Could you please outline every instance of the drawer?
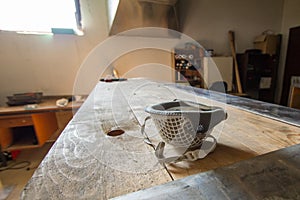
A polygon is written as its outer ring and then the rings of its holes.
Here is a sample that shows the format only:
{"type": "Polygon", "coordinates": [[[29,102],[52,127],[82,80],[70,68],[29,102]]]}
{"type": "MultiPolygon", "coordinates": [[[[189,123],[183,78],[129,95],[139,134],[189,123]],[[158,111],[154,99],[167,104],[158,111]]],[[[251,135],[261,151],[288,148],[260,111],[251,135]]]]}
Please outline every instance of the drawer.
{"type": "Polygon", "coordinates": [[[33,123],[32,119],[30,115],[18,115],[14,116],[9,116],[5,118],[0,118],[0,127],[5,128],[13,127],[28,126],[33,125],[33,123]]]}

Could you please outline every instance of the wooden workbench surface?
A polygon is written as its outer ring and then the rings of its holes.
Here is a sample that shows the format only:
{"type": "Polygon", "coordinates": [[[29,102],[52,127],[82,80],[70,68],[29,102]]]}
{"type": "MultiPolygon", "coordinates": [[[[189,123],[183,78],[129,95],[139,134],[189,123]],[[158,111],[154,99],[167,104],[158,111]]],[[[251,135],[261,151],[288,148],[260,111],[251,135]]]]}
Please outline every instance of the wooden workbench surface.
{"type": "Polygon", "coordinates": [[[300,191],[300,171],[299,167],[300,163],[300,151],[299,153],[300,144],[282,149],[247,160],[206,172],[194,175],[158,186],[114,198],[114,200],[151,200],[155,199],[174,200],[178,200],[219,199],[299,199],[300,191]]]}
{"type": "MultiPolygon", "coordinates": [[[[22,199],[75,199],[79,198],[88,199],[105,199],[115,197],[164,183],[170,182],[172,178],[177,179],[214,169],[296,144],[300,142],[300,128],[245,111],[221,102],[217,102],[205,97],[198,96],[171,86],[142,79],[135,79],[122,82],[106,83],[100,81],[63,132],[30,180],[22,193],[22,199]],[[174,164],[168,164],[165,168],[159,164],[154,154],[153,149],[144,143],[140,130],[144,120],[148,115],[144,110],[146,106],[171,100],[178,99],[195,101],[205,104],[219,106],[225,109],[228,114],[228,119],[216,126],[212,134],[219,140],[215,151],[202,160],[191,162],[186,161],[174,164]],[[121,128],[125,133],[119,136],[108,136],[104,133],[121,128]]],[[[152,142],[156,144],[161,140],[153,123],[150,122],[146,127],[146,131],[152,142]]]]}

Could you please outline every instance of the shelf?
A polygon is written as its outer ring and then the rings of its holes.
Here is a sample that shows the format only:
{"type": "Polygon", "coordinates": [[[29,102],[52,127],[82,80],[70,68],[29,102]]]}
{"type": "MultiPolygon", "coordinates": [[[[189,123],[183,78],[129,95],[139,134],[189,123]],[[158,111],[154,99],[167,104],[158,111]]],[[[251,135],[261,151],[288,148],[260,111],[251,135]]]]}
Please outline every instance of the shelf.
{"type": "Polygon", "coordinates": [[[24,143],[20,143],[18,144],[14,144],[4,150],[9,151],[11,151],[23,149],[29,149],[41,147],[38,145],[31,145],[24,143]]]}
{"type": "Polygon", "coordinates": [[[202,67],[202,58],[201,49],[196,47],[192,48],[175,48],[174,50],[173,61],[173,65],[175,72],[175,82],[178,83],[187,84],[196,87],[203,87],[204,83],[202,75],[201,75],[203,70],[202,67]]]}
{"type": "Polygon", "coordinates": [[[14,150],[28,148],[35,148],[39,146],[38,143],[37,138],[35,134],[35,131],[33,126],[25,126],[21,127],[15,127],[11,129],[12,139],[12,144],[5,149],[8,150],[14,150]]]}
{"type": "Polygon", "coordinates": [[[245,52],[247,53],[237,55],[239,65],[239,69],[241,80],[242,85],[244,92],[248,94],[250,98],[271,103],[274,102],[276,86],[276,82],[278,63],[278,55],[260,54],[256,54],[249,52],[245,52]]]}

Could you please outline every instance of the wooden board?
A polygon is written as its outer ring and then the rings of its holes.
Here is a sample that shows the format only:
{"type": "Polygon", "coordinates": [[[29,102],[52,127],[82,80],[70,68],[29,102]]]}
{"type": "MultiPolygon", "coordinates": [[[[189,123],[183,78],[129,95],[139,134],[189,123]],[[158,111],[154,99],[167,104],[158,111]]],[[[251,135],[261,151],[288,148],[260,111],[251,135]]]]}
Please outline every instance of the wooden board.
{"type": "MultiPolygon", "coordinates": [[[[144,79],[136,79],[118,83],[99,83],[65,129],[23,191],[22,199],[41,199],[45,198],[54,199],[75,199],[79,198],[92,199],[107,199],[171,181],[170,175],[177,179],[193,174],[213,169],[273,151],[299,142],[299,128],[269,119],[205,98],[197,96],[164,84],[152,82],[144,79]],[[171,100],[178,99],[196,101],[209,105],[222,106],[228,113],[228,119],[215,127],[214,133],[218,139],[218,145],[215,151],[204,159],[194,162],[182,162],[175,164],[169,164],[165,168],[159,164],[153,149],[145,143],[141,131],[141,126],[148,115],[144,110],[146,106],[171,100]],[[115,137],[109,136],[105,133],[117,129],[123,130],[124,134],[115,137]]],[[[146,132],[154,145],[162,140],[152,121],[146,124],[146,132]]]]}
{"type": "MultiPolygon", "coordinates": [[[[119,89],[123,94],[138,120],[141,125],[148,114],[144,110],[147,106],[167,101],[171,101],[175,99],[190,100],[205,104],[223,107],[228,112],[228,119],[215,127],[213,135],[217,136],[218,140],[218,145],[214,152],[204,159],[193,162],[183,162],[167,165],[167,168],[174,178],[178,179],[186,176],[213,169],[247,159],[273,151],[299,143],[300,143],[300,128],[292,126],[241,110],[231,106],[205,98],[197,97],[193,94],[171,87],[149,81],[141,80],[141,83],[133,82],[131,86],[130,82],[125,85],[118,84],[119,89]],[[136,85],[142,85],[137,88],[136,85]]],[[[148,130],[151,140],[157,144],[161,139],[154,125],[150,124],[148,130]]]]}
{"type": "Polygon", "coordinates": [[[114,84],[102,83],[97,86],[84,104],[79,110],[58,139],[29,182],[22,194],[23,199],[43,198],[58,199],[76,199],[80,197],[87,199],[106,199],[147,188],[159,184],[165,183],[172,180],[165,169],[159,165],[154,155],[149,147],[143,143],[143,139],[140,133],[140,126],[129,108],[127,103],[119,94],[114,92],[114,84]],[[120,128],[126,132],[123,135],[116,137],[107,136],[104,132],[109,129],[116,127],[120,128]]]}
{"type": "Polygon", "coordinates": [[[169,200],[180,199],[190,200],[199,199],[299,199],[300,191],[299,189],[300,185],[299,155],[300,156],[299,150],[300,144],[273,152],[228,166],[211,171],[191,176],[162,185],[119,197],[113,199],[116,200],[137,200],[142,199],[146,200],[159,199],[169,200]]]}

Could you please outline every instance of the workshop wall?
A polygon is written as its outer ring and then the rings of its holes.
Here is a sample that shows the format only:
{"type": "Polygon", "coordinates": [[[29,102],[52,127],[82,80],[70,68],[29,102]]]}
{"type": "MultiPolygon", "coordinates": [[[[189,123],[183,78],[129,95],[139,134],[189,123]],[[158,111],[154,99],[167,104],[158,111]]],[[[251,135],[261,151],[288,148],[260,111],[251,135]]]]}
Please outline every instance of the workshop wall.
{"type": "MultiPolygon", "coordinates": [[[[4,105],[6,100],[6,96],[15,93],[33,91],[42,91],[46,95],[72,94],[74,82],[76,79],[77,73],[85,59],[96,46],[108,38],[108,28],[106,12],[106,4],[104,0],[99,1],[91,0],[81,2],[85,33],[83,36],[69,35],[24,35],[11,32],[0,31],[0,105],[4,105]]],[[[267,29],[277,32],[281,31],[283,4],[283,0],[254,0],[250,1],[230,0],[226,1],[220,0],[185,0],[180,2],[181,9],[179,13],[182,32],[198,41],[206,48],[213,48],[217,54],[229,55],[230,52],[227,33],[230,29],[236,31],[237,52],[242,52],[248,48],[252,48],[252,44],[254,37],[267,29]]],[[[114,64],[124,76],[125,74],[129,77],[143,76],[143,71],[141,67],[135,71],[132,70],[136,65],[145,67],[145,76],[150,75],[155,78],[157,73],[158,80],[165,76],[169,80],[171,79],[170,70],[163,70],[160,74],[156,68],[150,69],[151,65],[143,65],[143,53],[133,53],[116,60],[114,64]]],[[[151,53],[155,57],[154,61],[163,65],[172,64],[171,57],[168,53],[151,53]]],[[[95,77],[92,71],[84,77],[95,77]]],[[[134,41],[134,40],[124,37],[124,41],[134,41]]],[[[99,55],[99,60],[105,57],[99,55]]],[[[94,83],[98,81],[95,78],[94,83]]]]}
{"type": "Polygon", "coordinates": [[[14,32],[10,32],[0,31],[0,105],[4,105],[6,100],[6,96],[15,93],[35,91],[42,91],[46,95],[55,95],[72,94],[73,86],[77,71],[85,58],[96,45],[107,38],[108,34],[108,28],[106,14],[106,6],[105,1],[96,1],[88,0],[82,2],[82,13],[84,21],[83,25],[85,34],[83,36],[71,35],[30,35],[18,34],[14,32]]]}

